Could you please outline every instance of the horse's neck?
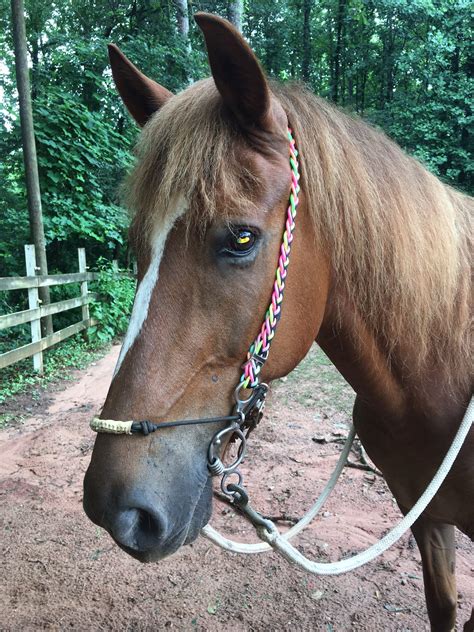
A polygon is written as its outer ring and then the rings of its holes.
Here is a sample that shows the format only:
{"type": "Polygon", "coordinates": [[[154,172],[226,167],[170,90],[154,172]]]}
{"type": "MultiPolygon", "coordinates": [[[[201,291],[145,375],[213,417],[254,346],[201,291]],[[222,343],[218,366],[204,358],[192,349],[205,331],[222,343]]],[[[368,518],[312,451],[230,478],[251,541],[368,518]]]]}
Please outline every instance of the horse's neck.
{"type": "Polygon", "coordinates": [[[317,342],[358,395],[382,416],[393,419],[403,417],[408,408],[427,411],[434,410],[440,411],[447,404],[445,391],[438,378],[436,370],[431,367],[421,374],[409,369],[415,364],[411,356],[417,350],[403,348],[403,341],[393,348],[389,348],[384,341],[371,332],[354,305],[339,296],[329,301],[320,331],[317,338],[317,342]]]}

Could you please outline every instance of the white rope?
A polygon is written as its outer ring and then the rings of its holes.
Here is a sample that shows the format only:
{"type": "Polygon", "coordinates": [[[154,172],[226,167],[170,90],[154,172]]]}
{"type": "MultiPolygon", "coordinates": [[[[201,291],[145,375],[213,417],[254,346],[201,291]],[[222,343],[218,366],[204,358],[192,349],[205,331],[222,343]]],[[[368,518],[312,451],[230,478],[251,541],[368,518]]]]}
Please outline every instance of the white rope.
{"type": "MultiPolygon", "coordinates": [[[[281,536],[284,540],[289,540],[306,527],[318,513],[334,488],[345,465],[355,437],[355,430],[352,425],[343,447],[335,468],[327,484],[314,504],[302,518],[297,523],[281,536]]],[[[272,547],[268,544],[264,542],[260,542],[248,544],[228,539],[223,536],[210,525],[206,525],[201,531],[201,534],[222,548],[237,553],[252,554],[270,551],[272,547]]]]}
{"type": "MultiPolygon", "coordinates": [[[[320,563],[309,560],[290,544],[286,538],[279,533],[274,523],[271,532],[264,528],[257,528],[257,535],[267,543],[289,561],[296,564],[303,569],[313,574],[322,575],[338,575],[355,569],[374,559],[386,550],[399,539],[413,524],[426,508],[441,486],[454,462],[474,421],[474,397],[470,402],[457,433],[447,453],[436,474],[415,505],[395,527],[379,541],[364,551],[350,558],[330,563],[320,563]]],[[[239,551],[243,552],[255,552],[253,551],[239,551]]]]}

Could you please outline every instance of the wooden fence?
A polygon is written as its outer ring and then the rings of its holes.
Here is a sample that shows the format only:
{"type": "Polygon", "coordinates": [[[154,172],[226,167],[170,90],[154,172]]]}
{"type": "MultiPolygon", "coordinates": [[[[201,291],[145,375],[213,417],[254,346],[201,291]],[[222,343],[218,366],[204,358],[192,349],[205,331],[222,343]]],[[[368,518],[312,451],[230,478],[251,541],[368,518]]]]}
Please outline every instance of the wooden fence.
{"type": "Polygon", "coordinates": [[[98,279],[97,273],[89,272],[86,263],[85,248],[78,248],[78,272],[69,274],[37,275],[36,257],[34,245],[25,245],[26,277],[0,277],[0,291],[6,291],[24,289],[28,291],[29,309],[5,315],[0,315],[0,330],[29,322],[31,330],[31,343],[22,346],[0,355],[0,369],[32,356],[34,369],[39,373],[43,373],[43,351],[79,332],[86,329],[94,324],[90,317],[89,310],[90,300],[98,295],[88,291],[88,282],[98,279]],[[41,325],[41,318],[62,312],[82,306],[82,317],[80,321],[42,338],[41,325]],[[80,296],[42,306],[39,297],[38,288],[42,287],[80,283],[80,296]]]}

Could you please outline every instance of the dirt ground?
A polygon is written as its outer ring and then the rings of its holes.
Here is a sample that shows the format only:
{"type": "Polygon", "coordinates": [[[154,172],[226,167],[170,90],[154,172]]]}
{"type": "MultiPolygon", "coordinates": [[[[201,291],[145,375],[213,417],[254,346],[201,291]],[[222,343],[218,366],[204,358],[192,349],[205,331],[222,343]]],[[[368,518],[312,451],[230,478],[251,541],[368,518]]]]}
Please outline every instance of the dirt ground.
{"type": "MultiPolygon", "coordinates": [[[[117,548],[107,534],[88,521],[82,509],[82,482],[95,438],[87,424],[104,400],[118,351],[117,347],[86,370],[42,392],[10,402],[0,413],[13,413],[18,421],[0,432],[0,527],[2,535],[0,630],[174,630],[222,631],[259,630],[403,632],[428,630],[418,550],[409,534],[380,559],[351,574],[331,578],[308,576],[273,553],[254,556],[242,556],[222,551],[203,538],[160,564],[142,565],[117,548]]],[[[264,420],[252,437],[244,469],[247,485],[256,506],[269,515],[301,516],[332,471],[347,430],[353,394],[319,351],[314,350],[293,374],[274,385],[264,420]]],[[[401,517],[383,479],[368,471],[346,468],[321,517],[297,539],[299,548],[311,557],[329,561],[368,547],[401,517]]],[[[459,594],[459,626],[468,619],[474,598],[474,547],[467,538],[458,533],[457,573],[459,594]]],[[[216,501],[212,524],[237,539],[256,540],[245,522],[227,506],[216,501]]]]}

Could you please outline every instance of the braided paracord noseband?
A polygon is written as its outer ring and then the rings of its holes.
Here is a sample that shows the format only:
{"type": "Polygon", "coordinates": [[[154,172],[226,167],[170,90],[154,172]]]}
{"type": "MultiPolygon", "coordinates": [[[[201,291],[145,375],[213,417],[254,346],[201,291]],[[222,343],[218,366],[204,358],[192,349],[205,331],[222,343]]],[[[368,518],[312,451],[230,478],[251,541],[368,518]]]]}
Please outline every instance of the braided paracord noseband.
{"type": "Polygon", "coordinates": [[[295,224],[294,220],[297,212],[300,174],[298,168],[297,151],[291,129],[288,127],[288,137],[290,144],[290,163],[292,175],[291,189],[289,203],[276,274],[270,303],[268,308],[260,331],[257,337],[250,347],[247,355],[247,359],[243,366],[244,371],[241,377],[242,389],[255,388],[258,383],[258,377],[262,367],[268,357],[270,346],[275,334],[276,327],[281,315],[281,306],[284,291],[295,224]]]}

